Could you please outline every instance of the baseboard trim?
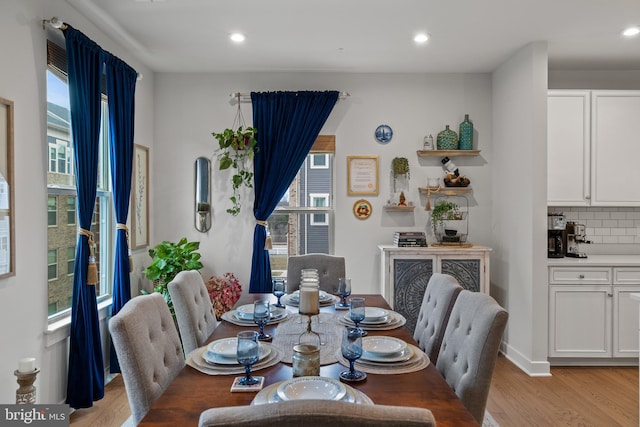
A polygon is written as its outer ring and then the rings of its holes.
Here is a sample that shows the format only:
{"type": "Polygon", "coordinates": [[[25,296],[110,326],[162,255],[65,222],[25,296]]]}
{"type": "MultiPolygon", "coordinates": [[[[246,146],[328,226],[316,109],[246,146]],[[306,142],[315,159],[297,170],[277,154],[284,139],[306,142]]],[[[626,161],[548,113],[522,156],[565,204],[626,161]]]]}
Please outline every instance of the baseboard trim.
{"type": "Polygon", "coordinates": [[[529,376],[534,377],[546,377],[551,376],[550,368],[550,364],[547,360],[541,361],[532,361],[520,352],[503,342],[501,345],[501,351],[505,356],[509,360],[529,376]]]}

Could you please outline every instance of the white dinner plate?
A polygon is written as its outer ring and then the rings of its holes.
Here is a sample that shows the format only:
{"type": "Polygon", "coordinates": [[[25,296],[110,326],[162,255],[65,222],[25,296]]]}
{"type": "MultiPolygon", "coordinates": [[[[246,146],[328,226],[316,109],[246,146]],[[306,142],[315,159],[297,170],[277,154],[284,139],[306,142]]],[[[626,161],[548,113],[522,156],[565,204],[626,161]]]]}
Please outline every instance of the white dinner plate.
{"type": "Polygon", "coordinates": [[[374,307],[365,307],[365,317],[364,322],[375,322],[388,316],[389,312],[385,309],[374,307]]]}
{"type": "MultiPolygon", "coordinates": [[[[320,290],[322,291],[319,291],[319,301],[324,303],[325,302],[332,300],[332,296],[324,291],[320,290]]],[[[299,292],[298,290],[293,292],[290,296],[291,301],[298,303],[299,301],[299,292]]]]}
{"type": "MultiPolygon", "coordinates": [[[[254,304],[247,304],[237,308],[235,313],[237,318],[241,320],[253,321],[254,304]]],[[[282,308],[275,307],[274,305],[270,305],[270,320],[276,320],[281,318],[286,314],[286,310],[282,308]]]]}
{"type": "Polygon", "coordinates": [[[404,350],[396,354],[388,356],[385,356],[374,354],[364,351],[360,359],[364,361],[390,363],[403,362],[409,360],[413,355],[413,351],[411,347],[407,346],[404,350]]]}
{"type": "Polygon", "coordinates": [[[346,389],[344,385],[335,379],[322,377],[311,376],[307,377],[299,377],[288,380],[279,385],[276,392],[279,398],[283,400],[307,400],[311,399],[318,400],[341,400],[346,394],[346,389]]]}
{"type": "Polygon", "coordinates": [[[369,337],[364,337],[362,341],[362,346],[363,352],[378,356],[391,356],[401,352],[407,347],[407,344],[402,340],[393,337],[381,336],[371,336],[369,337]]]}
{"type": "MultiPolygon", "coordinates": [[[[222,339],[212,343],[210,345],[206,351],[201,354],[204,361],[211,364],[234,365],[238,365],[236,356],[237,338],[233,337],[231,338],[222,339]],[[216,349],[222,349],[225,353],[218,353],[211,350],[211,347],[222,341],[228,341],[220,344],[216,349]],[[229,353],[229,348],[232,344],[234,349],[232,353],[229,353]]],[[[271,347],[263,344],[264,343],[259,343],[259,360],[261,360],[268,356],[272,352],[271,347]]]]}

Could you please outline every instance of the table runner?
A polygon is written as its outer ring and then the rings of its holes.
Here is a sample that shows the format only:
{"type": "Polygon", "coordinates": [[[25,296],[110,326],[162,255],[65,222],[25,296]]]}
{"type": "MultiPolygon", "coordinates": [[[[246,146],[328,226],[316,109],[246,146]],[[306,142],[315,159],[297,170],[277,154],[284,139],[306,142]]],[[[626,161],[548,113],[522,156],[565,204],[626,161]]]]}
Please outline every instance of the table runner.
{"type": "MultiPolygon", "coordinates": [[[[320,313],[320,317],[321,323],[318,323],[318,316],[313,316],[312,321],[312,330],[320,334],[324,345],[320,345],[320,365],[326,365],[336,363],[336,350],[340,350],[343,326],[339,325],[334,314],[328,313],[320,313]]],[[[282,362],[292,364],[293,351],[293,347],[299,343],[299,339],[302,332],[306,331],[308,317],[295,313],[291,313],[290,320],[279,324],[273,342],[273,346],[277,348],[283,353],[282,362]],[[301,318],[302,322],[298,323],[301,318]]]]}

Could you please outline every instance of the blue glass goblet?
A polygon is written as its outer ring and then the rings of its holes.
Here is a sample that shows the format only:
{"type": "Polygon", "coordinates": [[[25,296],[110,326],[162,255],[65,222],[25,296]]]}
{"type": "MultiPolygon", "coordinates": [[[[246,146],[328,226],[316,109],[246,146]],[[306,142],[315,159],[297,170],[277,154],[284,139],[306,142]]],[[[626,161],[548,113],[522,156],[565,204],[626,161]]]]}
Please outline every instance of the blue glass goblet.
{"type": "Polygon", "coordinates": [[[339,374],[339,378],[344,381],[350,382],[366,380],[367,374],[355,369],[355,361],[362,356],[362,330],[358,328],[344,328],[341,345],[341,349],[343,357],[348,360],[350,365],[348,371],[344,371],[339,374]]]}
{"type": "Polygon", "coordinates": [[[264,333],[264,327],[268,322],[270,318],[270,306],[269,301],[255,301],[254,304],[253,321],[260,327],[259,331],[258,340],[271,340],[272,337],[269,335],[264,333]]]}
{"type": "Polygon", "coordinates": [[[359,325],[365,318],[365,298],[358,297],[350,298],[350,305],[349,318],[355,323],[355,328],[360,330],[363,337],[367,335],[366,331],[362,330],[359,325]]]}
{"type": "Polygon", "coordinates": [[[284,279],[280,278],[276,278],[272,279],[272,291],[273,295],[277,297],[277,302],[274,306],[281,308],[285,306],[281,303],[281,298],[285,293],[285,283],[284,279]]]}
{"type": "Polygon", "coordinates": [[[237,334],[237,362],[245,367],[245,376],[238,383],[242,385],[250,385],[257,384],[259,380],[251,376],[251,366],[259,360],[259,352],[258,333],[254,331],[242,331],[237,334]]]}
{"type": "Polygon", "coordinates": [[[347,278],[339,278],[338,289],[338,293],[342,296],[342,301],[340,307],[346,308],[350,306],[345,299],[351,294],[351,279],[347,278]]]}

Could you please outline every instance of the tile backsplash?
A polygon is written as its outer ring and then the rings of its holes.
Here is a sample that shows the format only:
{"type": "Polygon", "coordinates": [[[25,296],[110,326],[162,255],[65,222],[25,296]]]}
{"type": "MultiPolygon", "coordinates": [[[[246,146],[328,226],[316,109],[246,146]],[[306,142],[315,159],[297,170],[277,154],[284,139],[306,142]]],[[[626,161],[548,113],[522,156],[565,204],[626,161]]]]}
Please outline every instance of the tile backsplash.
{"type": "Polygon", "coordinates": [[[568,221],[572,221],[580,224],[584,224],[586,228],[587,239],[591,241],[592,245],[582,245],[581,248],[588,252],[598,252],[598,245],[640,245],[640,208],[626,208],[604,207],[600,208],[582,207],[548,207],[548,213],[563,213],[568,221]]]}

